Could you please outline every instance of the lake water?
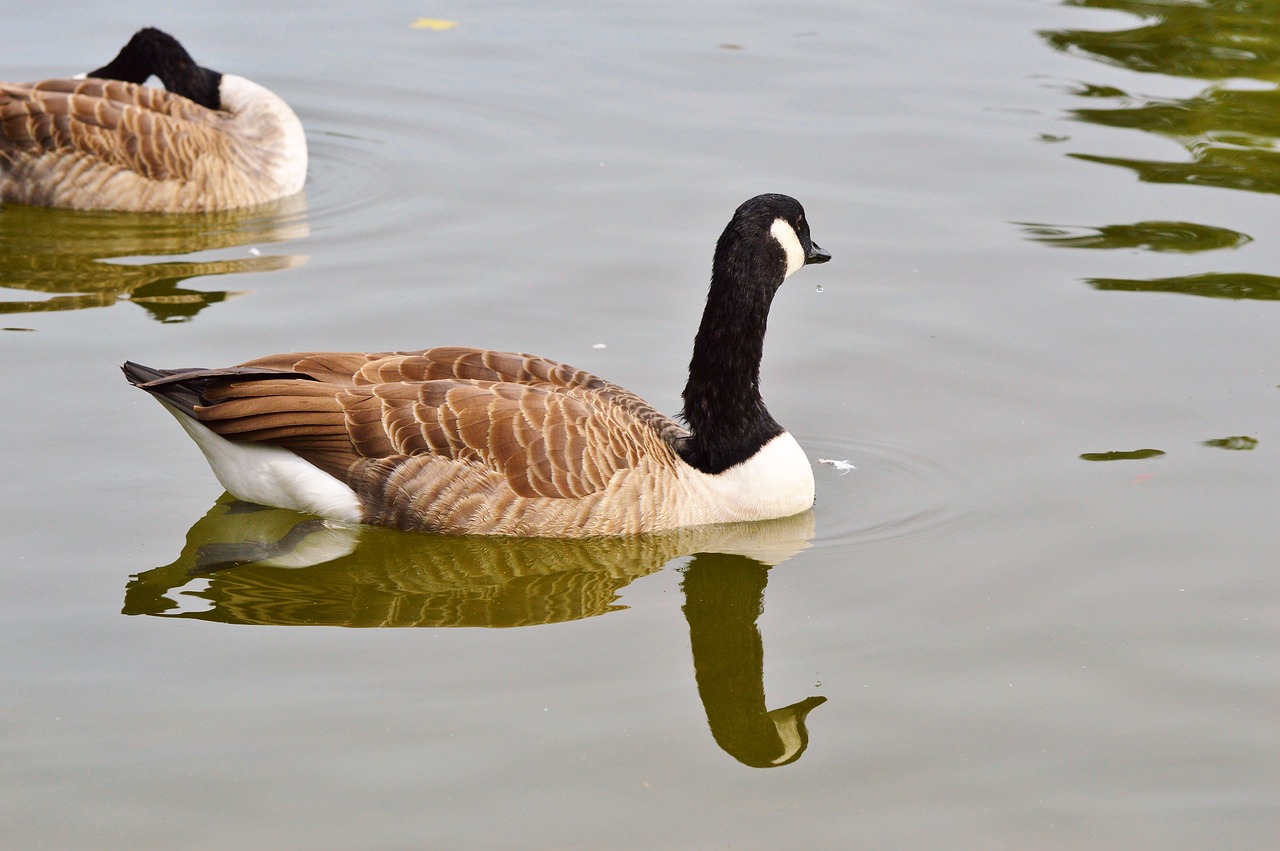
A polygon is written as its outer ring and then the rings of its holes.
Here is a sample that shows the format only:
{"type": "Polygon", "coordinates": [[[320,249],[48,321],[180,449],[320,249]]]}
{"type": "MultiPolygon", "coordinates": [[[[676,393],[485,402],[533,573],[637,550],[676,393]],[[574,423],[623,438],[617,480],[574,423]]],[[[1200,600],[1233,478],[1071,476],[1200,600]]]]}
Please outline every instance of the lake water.
{"type": "Polygon", "coordinates": [[[1274,228],[1280,181],[1280,7],[1262,2],[755,3],[365,4],[342,9],[233,0],[216,8],[72,3],[12,21],[0,79],[66,75],[104,63],[139,25],[167,28],[209,66],[260,80],[292,102],[307,128],[313,157],[305,197],[265,210],[200,219],[0,210],[0,467],[4,532],[0,560],[0,843],[7,848],[1271,848],[1280,829],[1280,660],[1276,483],[1280,476],[1280,241],[1274,228]],[[294,349],[376,350],[462,344],[536,352],[596,372],[675,412],[717,236],[737,204],[761,191],[796,195],[833,260],[792,277],[774,302],[762,376],[765,399],[814,460],[819,500],[810,516],[759,526],[609,543],[484,542],[371,530],[324,533],[299,515],[232,505],[173,420],[118,373],[125,358],[162,366],[215,366],[294,349]],[[457,21],[450,30],[411,26],[425,15],[457,21]]]}

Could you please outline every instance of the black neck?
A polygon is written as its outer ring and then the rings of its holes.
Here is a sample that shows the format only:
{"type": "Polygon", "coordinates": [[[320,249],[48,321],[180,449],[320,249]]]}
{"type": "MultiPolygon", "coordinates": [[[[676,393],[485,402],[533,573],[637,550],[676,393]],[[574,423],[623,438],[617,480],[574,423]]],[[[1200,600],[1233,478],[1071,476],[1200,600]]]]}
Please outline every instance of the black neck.
{"type": "Polygon", "coordinates": [[[727,230],[718,243],[706,308],[695,341],[682,414],[692,433],[681,453],[684,460],[703,472],[716,474],[746,460],[783,431],[765,407],[759,391],[759,373],[768,315],[774,293],[783,281],[786,260],[781,246],[771,239],[754,246],[727,230]]]}
{"type": "Polygon", "coordinates": [[[137,32],[110,63],[87,74],[88,77],[117,80],[139,84],[144,83],[153,75],[160,79],[168,91],[184,96],[209,109],[221,109],[219,90],[222,74],[199,66],[175,38],[157,29],[147,28],[137,32]]]}

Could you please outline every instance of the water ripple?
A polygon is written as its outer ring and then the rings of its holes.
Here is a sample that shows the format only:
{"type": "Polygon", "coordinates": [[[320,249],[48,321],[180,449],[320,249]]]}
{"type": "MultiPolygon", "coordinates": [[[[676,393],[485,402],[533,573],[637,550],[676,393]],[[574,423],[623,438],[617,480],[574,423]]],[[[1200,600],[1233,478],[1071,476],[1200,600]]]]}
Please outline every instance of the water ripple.
{"type": "Polygon", "coordinates": [[[397,160],[397,152],[403,152],[407,147],[394,137],[404,132],[386,112],[385,101],[372,97],[373,92],[347,92],[340,102],[323,100],[317,105],[308,105],[306,86],[299,82],[298,88],[303,89],[300,108],[307,126],[309,154],[307,189],[309,205],[309,222],[316,232],[341,230],[346,237],[354,232],[367,234],[390,222],[407,217],[428,202],[418,193],[418,181],[405,178],[405,173],[415,171],[412,164],[397,160]]]}
{"type": "Polygon", "coordinates": [[[818,497],[815,509],[819,537],[814,546],[841,549],[872,543],[918,539],[942,534],[985,521],[980,483],[969,472],[909,447],[892,442],[862,440],[842,435],[805,435],[803,442],[811,458],[848,461],[855,469],[845,472],[837,465],[815,464],[818,497]]]}
{"type": "MultiPolygon", "coordinates": [[[[454,226],[468,197],[510,164],[512,148],[548,133],[547,119],[492,104],[381,84],[348,83],[338,92],[315,81],[298,79],[287,83],[307,128],[310,159],[307,187],[311,225],[316,232],[336,232],[342,241],[364,242],[372,235],[382,240],[388,232],[419,233],[454,226]]],[[[468,209],[463,219],[474,225],[476,212],[485,215],[495,212],[487,208],[468,209]]]]}

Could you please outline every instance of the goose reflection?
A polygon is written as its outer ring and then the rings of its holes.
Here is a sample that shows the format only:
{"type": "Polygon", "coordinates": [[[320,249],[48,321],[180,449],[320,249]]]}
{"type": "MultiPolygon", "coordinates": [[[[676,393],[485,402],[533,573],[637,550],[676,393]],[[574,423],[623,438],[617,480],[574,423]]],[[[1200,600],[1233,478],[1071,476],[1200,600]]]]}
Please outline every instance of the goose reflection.
{"type": "Polygon", "coordinates": [[[814,530],[811,512],[775,521],[702,527],[652,535],[588,539],[522,539],[432,535],[326,521],[290,511],[248,504],[225,494],[188,532],[186,544],[175,562],[132,576],[126,592],[124,614],[190,618],[236,624],[317,625],[360,627],[512,627],[573,621],[619,609],[618,592],[637,578],[653,573],[675,558],[695,552],[734,553],[758,563],[776,565],[807,546],[814,530]]]}
{"type": "Polygon", "coordinates": [[[256,253],[255,245],[288,241],[308,236],[305,197],[298,196],[248,209],[198,215],[171,215],[89,212],[10,206],[0,209],[0,288],[45,294],[43,299],[0,299],[0,314],[17,314],[108,307],[122,301],[135,302],[161,323],[187,321],[207,306],[240,294],[234,291],[206,291],[181,286],[190,278],[236,273],[267,272],[297,267],[306,261],[305,255],[256,253]],[[216,251],[226,256],[200,259],[155,259],[216,251]]]}
{"type": "Polygon", "coordinates": [[[826,698],[814,697],[771,711],[765,705],[762,638],[757,626],[769,569],[807,547],[813,533],[812,513],[766,522],[695,528],[656,535],[579,540],[452,537],[333,523],[284,510],[250,505],[225,495],[189,530],[183,552],[170,564],[139,573],[128,581],[122,613],[238,624],[368,627],[515,627],[575,621],[621,609],[618,593],[635,579],[655,572],[674,559],[694,552],[682,580],[698,689],[713,737],[722,749],[747,766],[771,767],[795,762],[807,747],[806,715],[826,698]]]}
{"type": "Polygon", "coordinates": [[[816,695],[770,712],[766,707],[763,679],[763,642],[756,621],[762,613],[768,566],[742,555],[703,553],[694,556],[685,571],[682,587],[686,598],[684,610],[689,626],[697,686],[713,737],[720,747],[740,762],[753,767],[774,767],[795,762],[809,745],[805,721],[809,712],[827,699],[816,695]]]}

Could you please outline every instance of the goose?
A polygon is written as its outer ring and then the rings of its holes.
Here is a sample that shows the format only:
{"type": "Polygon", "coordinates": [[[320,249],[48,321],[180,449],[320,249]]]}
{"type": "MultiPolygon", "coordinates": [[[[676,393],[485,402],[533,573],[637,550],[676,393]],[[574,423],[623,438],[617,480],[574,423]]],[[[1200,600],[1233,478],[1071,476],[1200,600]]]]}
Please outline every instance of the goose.
{"type": "Polygon", "coordinates": [[[798,442],[771,417],[759,393],[759,371],[770,303],[784,279],[805,265],[826,262],[831,256],[812,241],[802,205],[786,195],[758,195],[739,206],[716,244],[710,285],[683,392],[682,425],[623,388],[566,364],[527,354],[455,347],[399,352],[278,354],[219,369],[155,369],[127,361],[122,368],[128,381],[161,401],[199,446],[224,489],[240,500],[305,512],[336,520],[442,533],[574,538],[640,534],[702,525],[783,518],[811,509],[815,488],[812,468],[798,442]]]}
{"type": "Polygon", "coordinates": [[[296,194],[302,189],[307,169],[307,145],[301,121],[282,99],[256,82],[200,67],[176,39],[158,29],[145,28],[137,32],[110,63],[79,78],[46,80],[35,83],[0,83],[0,201],[36,206],[115,211],[194,213],[251,206],[296,194]],[[165,84],[165,90],[141,85],[153,74],[165,84]]]}

